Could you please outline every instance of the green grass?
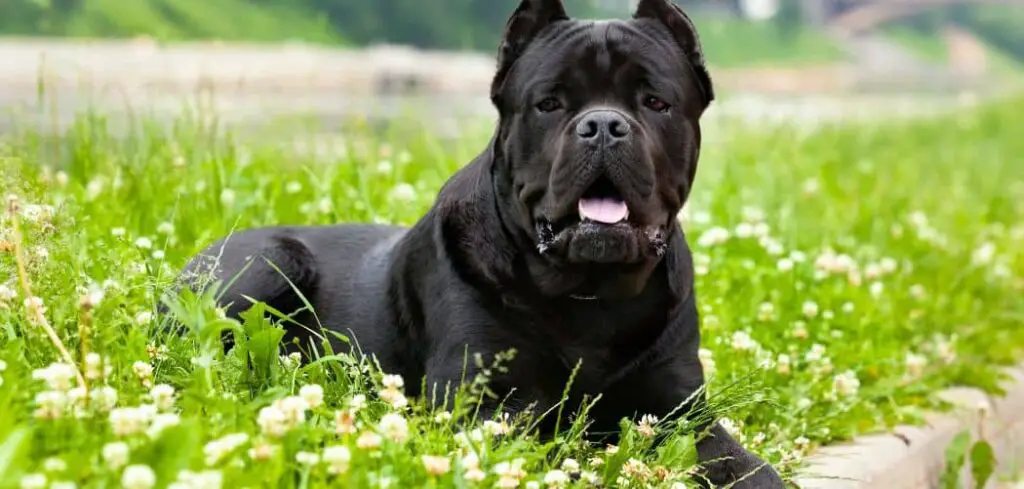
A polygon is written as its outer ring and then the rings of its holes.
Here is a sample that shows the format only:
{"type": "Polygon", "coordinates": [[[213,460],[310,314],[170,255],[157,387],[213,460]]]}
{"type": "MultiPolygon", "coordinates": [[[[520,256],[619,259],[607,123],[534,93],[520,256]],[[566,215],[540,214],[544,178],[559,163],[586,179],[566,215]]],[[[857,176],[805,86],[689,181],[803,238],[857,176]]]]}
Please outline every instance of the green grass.
{"type": "MultiPolygon", "coordinates": [[[[154,311],[162,289],[189,255],[231,230],[273,223],[309,224],[360,221],[411,223],[427,209],[443,180],[485,145],[487,128],[451,147],[409,131],[376,137],[352,133],[344,155],[309,157],[257,144],[241,145],[213,138],[211,127],[181,120],[166,132],[150,124],[126,140],[113,139],[101,117],[83,118],[60,144],[26,131],[8,134],[0,152],[4,195],[17,195],[17,234],[12,213],[3,216],[0,303],[0,486],[44,487],[40,478],[91,487],[149,487],[150,469],[161,488],[177,479],[185,487],[318,487],[339,479],[353,487],[492,487],[502,479],[525,477],[520,487],[576,469],[613,487],[673,487],[693,465],[693,444],[685,434],[674,434],[665,448],[650,452],[646,428],[628,423],[618,451],[588,446],[580,439],[581,424],[554,442],[537,441],[517,418],[512,432],[493,422],[460,436],[458,420],[470,416],[479,385],[464,390],[452,418],[430,411],[414,400],[404,409],[389,405],[401,389],[362,360],[325,351],[314,363],[299,366],[274,351],[281,330],[264,320],[226,321],[204,300],[187,296],[176,303],[190,331],[181,338],[162,334],[154,311]],[[51,326],[91,386],[89,402],[82,399],[73,375],[46,334],[43,325],[51,326]],[[247,341],[223,355],[215,338],[222,328],[240,330],[247,341]],[[20,250],[35,307],[17,277],[15,249],[20,250]],[[347,419],[360,393],[368,403],[347,419]],[[369,432],[387,434],[379,448],[369,432]],[[333,462],[302,465],[318,456],[333,462]],[[191,483],[187,471],[204,474],[191,483]]],[[[1024,178],[1019,118],[1024,102],[1017,99],[951,118],[918,122],[825,127],[817,131],[733,127],[704,152],[694,194],[683,218],[695,255],[709,391],[745,445],[790,473],[814,447],[914,420],[927,408],[940,407],[929,394],[945,386],[967,384],[996,390],[996,366],[1016,361],[1024,344],[1024,248],[1024,178]]]]}

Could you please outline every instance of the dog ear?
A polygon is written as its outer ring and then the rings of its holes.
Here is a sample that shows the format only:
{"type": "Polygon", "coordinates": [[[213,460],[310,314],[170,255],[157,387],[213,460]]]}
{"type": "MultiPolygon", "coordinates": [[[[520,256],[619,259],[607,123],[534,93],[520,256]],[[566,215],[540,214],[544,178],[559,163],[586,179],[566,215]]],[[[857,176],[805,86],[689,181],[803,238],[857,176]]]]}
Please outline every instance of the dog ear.
{"type": "Polygon", "coordinates": [[[500,43],[497,58],[497,72],[492,82],[491,89],[491,99],[495,99],[509,71],[514,63],[523,53],[530,42],[546,27],[554,23],[569,19],[566,13],[561,0],[522,0],[517,8],[506,23],[504,34],[500,43]]]}
{"type": "Polygon", "coordinates": [[[706,66],[702,48],[695,25],[682,9],[671,0],[640,0],[634,15],[634,19],[650,19],[658,21],[669,30],[686,55],[689,66],[693,68],[699,87],[704,93],[707,105],[714,100],[715,95],[710,76],[706,66]]]}

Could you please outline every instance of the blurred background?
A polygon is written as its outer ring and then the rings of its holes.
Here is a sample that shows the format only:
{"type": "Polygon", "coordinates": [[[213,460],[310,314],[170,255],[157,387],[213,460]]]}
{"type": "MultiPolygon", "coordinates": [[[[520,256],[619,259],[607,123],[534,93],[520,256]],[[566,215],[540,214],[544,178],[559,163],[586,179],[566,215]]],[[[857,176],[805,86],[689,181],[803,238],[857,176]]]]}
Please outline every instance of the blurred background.
{"type": "MultiPolygon", "coordinates": [[[[397,119],[419,120],[442,134],[458,135],[465,122],[494,117],[485,92],[494,66],[493,55],[503,24],[518,0],[123,0],[1,0],[0,5],[0,131],[30,123],[55,128],[69,125],[81,111],[98,110],[120,123],[141,111],[168,118],[183,111],[212,108],[220,119],[251,129],[284,130],[274,121],[303,120],[331,134],[354,119],[383,127],[397,119]]],[[[812,123],[839,118],[923,114],[1017,88],[1024,72],[1024,0],[686,0],[682,3],[697,23],[721,97],[708,118],[740,117],[758,122],[796,119],[812,123]]],[[[565,0],[573,17],[626,17],[636,0],[565,0]]]]}

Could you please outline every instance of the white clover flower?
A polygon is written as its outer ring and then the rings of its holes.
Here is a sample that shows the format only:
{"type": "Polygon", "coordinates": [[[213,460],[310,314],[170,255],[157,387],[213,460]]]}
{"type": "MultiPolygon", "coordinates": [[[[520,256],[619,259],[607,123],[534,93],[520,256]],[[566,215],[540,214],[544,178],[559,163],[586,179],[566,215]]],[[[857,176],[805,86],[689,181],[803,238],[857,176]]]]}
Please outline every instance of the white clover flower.
{"type": "Polygon", "coordinates": [[[266,436],[274,438],[280,437],[284,435],[290,430],[292,426],[286,414],[275,405],[262,407],[258,413],[257,421],[262,433],[266,436]]]}
{"type": "Polygon", "coordinates": [[[44,471],[52,473],[59,473],[67,470],[67,465],[65,461],[59,458],[55,457],[50,457],[45,459],[43,463],[44,471]]]}
{"type": "Polygon", "coordinates": [[[384,389],[379,393],[379,397],[394,408],[399,409],[408,405],[408,401],[404,394],[400,391],[395,389],[384,389]]]}
{"type": "Polygon", "coordinates": [[[567,458],[560,464],[560,468],[564,471],[570,474],[580,473],[580,465],[578,461],[572,458],[567,458]]]}
{"type": "Polygon", "coordinates": [[[817,316],[819,312],[818,304],[812,301],[805,301],[802,306],[802,312],[805,316],[809,318],[813,318],[817,316]]]}
{"type": "Polygon", "coordinates": [[[85,369],[84,376],[89,380],[99,380],[103,378],[112,370],[112,366],[108,365],[104,365],[102,357],[97,352],[91,352],[86,354],[84,364],[85,362],[85,369]]]}
{"type": "Polygon", "coordinates": [[[38,393],[35,397],[36,410],[34,414],[37,419],[52,420],[59,419],[63,414],[68,404],[68,397],[64,392],[52,390],[38,393]]]}
{"type": "Polygon", "coordinates": [[[180,418],[177,414],[169,413],[162,413],[157,415],[153,418],[147,431],[147,435],[152,439],[158,438],[162,432],[168,428],[176,426],[180,424],[180,418]]]}
{"type": "Polygon", "coordinates": [[[134,241],[135,247],[145,250],[150,250],[153,246],[152,242],[149,238],[145,237],[140,237],[134,241]]]}
{"type": "Polygon", "coordinates": [[[823,360],[826,350],[824,346],[819,344],[815,343],[805,357],[805,360],[809,363],[813,363],[823,360]]]}
{"type": "Polygon", "coordinates": [[[985,242],[973,251],[971,261],[974,266],[984,266],[992,263],[996,255],[996,248],[994,244],[990,242],[985,242]]]}
{"type": "Polygon", "coordinates": [[[187,470],[183,470],[178,473],[177,480],[168,487],[168,489],[220,489],[223,484],[223,474],[218,470],[209,470],[198,472],[194,472],[187,470]]]}
{"type": "Polygon", "coordinates": [[[126,465],[128,463],[130,452],[129,446],[123,442],[112,442],[104,445],[101,451],[102,457],[108,468],[115,471],[126,465]]]}
{"type": "Polygon", "coordinates": [[[878,298],[883,294],[884,290],[884,284],[880,282],[875,282],[871,284],[869,291],[873,297],[878,298]]]}
{"type": "Polygon", "coordinates": [[[44,381],[52,390],[59,391],[66,391],[71,388],[72,382],[76,375],[76,368],[68,363],[56,362],[42,369],[34,370],[32,374],[33,379],[44,381]]]}
{"type": "Polygon", "coordinates": [[[294,195],[302,191],[303,186],[302,186],[301,182],[295,181],[291,181],[286,184],[285,189],[286,194],[290,194],[294,195]]]}
{"type": "Polygon", "coordinates": [[[416,189],[411,184],[404,182],[400,182],[391,189],[389,193],[389,197],[392,201],[396,201],[400,203],[408,203],[413,201],[416,199],[417,195],[416,189]]]}
{"type": "Polygon", "coordinates": [[[783,258],[777,261],[777,267],[778,271],[783,272],[788,272],[794,270],[794,263],[792,259],[788,258],[783,258]]]}
{"type": "Polygon", "coordinates": [[[566,485],[570,482],[569,476],[561,470],[552,470],[546,473],[544,477],[544,484],[550,487],[562,487],[566,485]]]}
{"type": "Polygon", "coordinates": [[[385,389],[393,389],[400,390],[404,388],[404,380],[401,375],[393,374],[387,374],[383,376],[381,381],[382,385],[385,389]]]}
{"type": "Polygon", "coordinates": [[[22,476],[20,480],[20,489],[46,489],[48,481],[46,475],[39,473],[33,473],[22,476]]]}
{"type": "Polygon", "coordinates": [[[378,425],[382,435],[396,442],[404,442],[409,436],[408,422],[402,415],[395,413],[388,413],[383,416],[378,425]]]}
{"type": "Polygon", "coordinates": [[[175,231],[175,227],[173,223],[167,222],[161,222],[157,227],[156,230],[158,234],[167,235],[173,235],[175,231]]]}
{"type": "Polygon", "coordinates": [[[150,389],[150,396],[157,409],[161,411],[168,411],[174,407],[175,397],[175,390],[172,386],[165,384],[158,384],[150,389]]]}
{"type": "Polygon", "coordinates": [[[697,242],[698,246],[703,247],[712,247],[726,242],[730,237],[730,233],[727,229],[720,227],[714,227],[705,231],[699,238],[697,242]]]}
{"type": "Polygon", "coordinates": [[[731,346],[735,349],[741,351],[748,351],[757,349],[759,345],[747,332],[741,330],[733,333],[731,340],[731,346]]]}
{"type": "Polygon", "coordinates": [[[95,200],[104,189],[105,183],[101,177],[98,177],[91,180],[87,183],[86,190],[86,199],[89,201],[95,200]]]}
{"type": "Polygon", "coordinates": [[[741,433],[739,428],[734,421],[729,418],[723,418],[719,420],[719,424],[731,435],[738,438],[741,433]]]}
{"type": "Polygon", "coordinates": [[[205,464],[209,466],[219,464],[227,455],[249,442],[249,436],[244,433],[233,433],[211,441],[204,446],[205,464]]]}
{"type": "Polygon", "coordinates": [[[754,234],[754,226],[748,223],[743,223],[738,224],[734,231],[737,238],[744,239],[752,237],[754,234]]]}
{"type": "Polygon", "coordinates": [[[327,464],[327,472],[332,475],[338,475],[343,474],[348,471],[351,458],[351,452],[348,447],[336,445],[325,447],[323,451],[322,460],[327,464]]]}
{"type": "Polygon", "coordinates": [[[716,365],[711,350],[700,348],[698,354],[699,359],[705,371],[710,375],[714,373],[716,365]]]}
{"type": "Polygon", "coordinates": [[[324,400],[324,391],[321,385],[315,384],[311,384],[300,387],[299,396],[304,399],[307,405],[311,408],[316,408],[322,405],[324,400]]]}
{"type": "Polygon", "coordinates": [[[459,446],[466,447],[471,446],[472,442],[479,443],[483,441],[483,434],[482,429],[476,428],[467,433],[464,431],[454,434],[454,439],[459,446]]]}
{"type": "Polygon", "coordinates": [[[864,270],[864,277],[868,280],[874,280],[878,279],[883,275],[883,271],[880,264],[872,263],[866,266],[864,270]]]}
{"type": "Polygon", "coordinates": [[[363,431],[356,441],[356,446],[361,449],[375,449],[380,447],[383,443],[383,439],[379,434],[369,431],[363,431]]]}
{"type": "Polygon", "coordinates": [[[499,436],[507,434],[511,431],[511,427],[508,421],[509,416],[508,413],[501,413],[500,421],[486,420],[483,423],[483,431],[493,436],[499,436]]]}
{"type": "Polygon", "coordinates": [[[50,484],[49,489],[77,489],[77,484],[73,482],[69,481],[55,481],[50,484]]]}
{"type": "Polygon", "coordinates": [[[90,395],[92,407],[101,412],[107,412],[111,410],[115,407],[118,400],[118,393],[112,386],[101,386],[92,390],[90,395]]]}
{"type": "Polygon", "coordinates": [[[451,463],[448,457],[441,456],[421,455],[421,461],[427,473],[433,476],[440,476],[446,474],[450,471],[451,463]]]}
{"type": "Polygon", "coordinates": [[[928,359],[924,356],[909,351],[906,355],[905,364],[909,374],[915,377],[920,376],[927,365],[928,359]]]}
{"type": "Polygon", "coordinates": [[[367,397],[363,394],[356,394],[348,401],[348,405],[353,412],[357,412],[367,406],[367,397]]]}
{"type": "Polygon", "coordinates": [[[320,456],[315,453],[304,451],[299,451],[296,455],[296,462],[300,464],[305,466],[310,467],[314,466],[320,463],[320,456]]]}
{"type": "Polygon", "coordinates": [[[236,195],[235,191],[229,188],[224,188],[220,195],[220,201],[224,207],[232,207],[236,200],[236,195]]]}
{"type": "Polygon", "coordinates": [[[132,465],[125,468],[121,480],[122,487],[125,489],[151,489],[156,483],[156,476],[152,469],[146,465],[132,465]]]}
{"type": "Polygon", "coordinates": [[[305,422],[305,413],[309,406],[305,399],[299,396],[288,396],[274,402],[277,406],[286,416],[291,427],[293,428],[305,422]]]}
{"type": "Polygon", "coordinates": [[[655,427],[659,421],[658,417],[654,415],[646,414],[641,417],[641,418],[637,426],[637,431],[643,436],[649,438],[653,437],[656,433],[655,427]]]}
{"type": "Polygon", "coordinates": [[[140,380],[144,382],[150,381],[152,379],[153,371],[153,367],[149,363],[141,361],[134,362],[132,367],[133,371],[140,380]]]}
{"type": "Polygon", "coordinates": [[[266,444],[258,444],[249,449],[248,452],[249,457],[254,461],[261,462],[266,461],[271,459],[277,451],[277,446],[266,444]]]}
{"type": "Polygon", "coordinates": [[[17,293],[10,287],[4,284],[0,284],[0,305],[6,305],[6,303],[13,301],[17,297],[17,293]]]}
{"type": "Polygon", "coordinates": [[[923,299],[928,295],[923,285],[918,284],[910,286],[909,290],[910,296],[915,299],[919,300],[923,299]]]}
{"type": "Polygon", "coordinates": [[[856,395],[860,386],[859,380],[855,372],[851,371],[847,371],[836,376],[833,381],[833,390],[841,396],[850,397],[856,395]]]}
{"type": "Polygon", "coordinates": [[[147,411],[139,407],[124,407],[110,410],[109,419],[112,430],[116,436],[130,436],[144,431],[152,418],[147,411]]]}
{"type": "Polygon", "coordinates": [[[776,361],[776,368],[777,372],[783,375],[787,375],[791,373],[791,360],[788,354],[779,354],[776,361]]]}

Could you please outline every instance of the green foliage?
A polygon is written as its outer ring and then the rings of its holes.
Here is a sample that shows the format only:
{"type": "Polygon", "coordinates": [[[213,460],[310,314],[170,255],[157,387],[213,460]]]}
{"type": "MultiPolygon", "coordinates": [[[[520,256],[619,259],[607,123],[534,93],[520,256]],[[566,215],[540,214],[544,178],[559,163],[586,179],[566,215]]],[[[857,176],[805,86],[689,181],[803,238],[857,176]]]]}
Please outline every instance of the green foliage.
{"type": "MultiPolygon", "coordinates": [[[[0,481],[5,488],[31,473],[88,487],[120,487],[123,477],[153,474],[161,488],[193,472],[220,474],[226,487],[378,486],[382,479],[397,487],[471,487],[477,463],[488,488],[510,473],[534,482],[580,466],[582,487],[591,476],[610,487],[671,486],[694,464],[693,426],[626,422],[618,451],[585,443],[586,406],[563,406],[579,415],[561,438],[543,443],[532,434],[530,419],[477,420],[474,402],[486,394],[486,374],[457,391],[454,411],[442,413],[417,400],[400,403],[401,386],[364,357],[339,354],[320,341],[310,363],[299,364],[280,350],[282,330],[299,326],[257,303],[240,321],[222,317],[209,294],[163,295],[184,260],[209,242],[236,229],[269,224],[325,224],[354,221],[411,224],[427,210],[444,180],[487,144],[486,133],[444,146],[421,130],[372,135],[347,129],[343,151],[310,154],[213,135],[213,127],[187,118],[165,127],[143,121],[126,134],[116,134],[101,115],[84,116],[59,139],[44,137],[26,125],[4,135],[0,147],[1,194],[19,196],[18,214],[0,213],[0,240],[9,251],[18,229],[33,301],[14,278],[0,282],[0,481]],[[83,398],[69,369],[43,370],[62,360],[33,311],[45,317],[90,381],[92,397],[83,398]],[[670,435],[667,444],[652,451],[649,427],[670,435]],[[451,470],[435,475],[422,457],[447,461],[451,470]],[[233,349],[224,353],[218,340],[225,330],[236,335],[233,349]],[[167,330],[172,316],[185,327],[181,335],[167,330]],[[171,314],[158,315],[156,305],[165,298],[171,314]],[[123,463],[113,456],[119,447],[128,449],[123,463]],[[347,452],[345,470],[330,474],[347,452]]],[[[799,127],[727,124],[717,138],[706,138],[697,182],[682,221],[692,244],[711,408],[701,415],[720,417],[753,450],[790,473],[815,447],[920,418],[922,409],[939,406],[930,393],[953,384],[995,386],[997,365],[1018,362],[1024,342],[1020,291],[1024,285],[1024,177],[1019,170],[1022,99],[1005,101],[931,120],[827,126],[809,132],[799,127]]],[[[951,458],[972,458],[984,479],[986,451],[966,441],[951,458]]],[[[16,277],[18,260],[8,251],[0,253],[0,277],[16,277]]]]}

